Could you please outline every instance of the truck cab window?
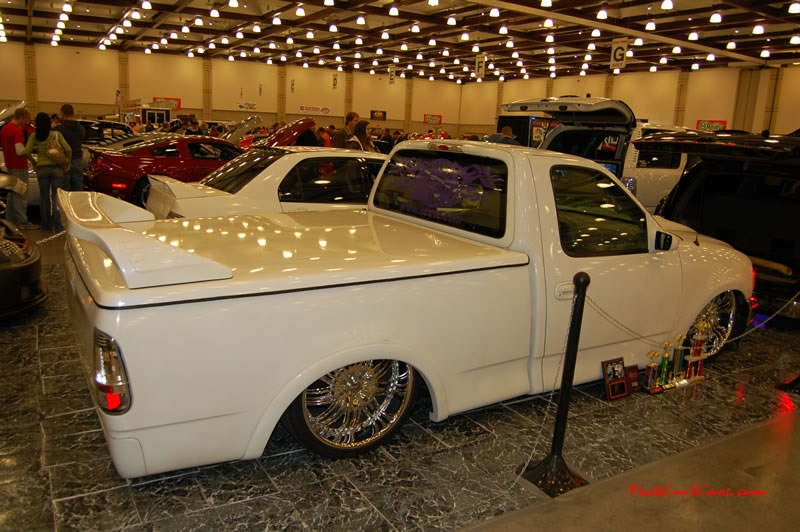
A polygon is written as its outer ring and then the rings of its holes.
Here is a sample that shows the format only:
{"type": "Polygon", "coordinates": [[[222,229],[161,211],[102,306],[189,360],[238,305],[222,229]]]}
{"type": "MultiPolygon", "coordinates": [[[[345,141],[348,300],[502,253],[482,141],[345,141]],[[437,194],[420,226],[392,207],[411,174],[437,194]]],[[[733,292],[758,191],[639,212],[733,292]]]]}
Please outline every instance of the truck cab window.
{"type": "Polygon", "coordinates": [[[550,174],[556,205],[561,244],[565,254],[576,257],[584,257],[644,253],[648,251],[646,219],[644,212],[611,178],[598,171],[582,167],[560,165],[552,167],[550,174]]]}

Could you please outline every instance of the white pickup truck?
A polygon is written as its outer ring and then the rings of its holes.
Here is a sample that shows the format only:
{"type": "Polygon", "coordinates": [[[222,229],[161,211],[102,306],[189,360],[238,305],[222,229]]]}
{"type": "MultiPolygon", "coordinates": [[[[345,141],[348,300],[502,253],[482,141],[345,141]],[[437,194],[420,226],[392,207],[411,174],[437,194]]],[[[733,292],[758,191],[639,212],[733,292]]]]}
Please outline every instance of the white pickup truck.
{"type": "Polygon", "coordinates": [[[724,243],[648,214],[604,167],[585,159],[529,148],[461,141],[411,141],[396,146],[374,186],[366,209],[158,220],[148,211],[95,192],[61,193],[59,199],[68,226],[67,269],[73,315],[87,361],[106,438],[116,469],[127,478],[197,465],[260,456],[276,424],[281,420],[310,449],[332,456],[346,456],[372,448],[391,436],[409,415],[423,380],[432,396],[432,420],[519,395],[545,392],[555,385],[569,321],[574,273],[583,270],[592,276],[574,380],[579,383],[601,378],[601,360],[624,356],[626,364],[644,364],[651,345],[687,332],[699,318],[712,321],[715,331],[705,348],[712,353],[746,324],[753,278],[750,260],[724,243]]]}

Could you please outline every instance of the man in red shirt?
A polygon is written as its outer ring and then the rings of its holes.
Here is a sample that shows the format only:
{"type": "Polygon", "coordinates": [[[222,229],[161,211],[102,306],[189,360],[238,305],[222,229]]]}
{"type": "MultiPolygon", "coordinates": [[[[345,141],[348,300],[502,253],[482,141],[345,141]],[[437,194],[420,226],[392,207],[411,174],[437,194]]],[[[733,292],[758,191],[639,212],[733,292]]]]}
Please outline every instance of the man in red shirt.
{"type": "MultiPolygon", "coordinates": [[[[15,110],[14,119],[4,126],[0,132],[0,141],[8,174],[28,184],[28,159],[22,155],[25,145],[24,133],[22,128],[30,116],[29,112],[21,107],[15,110]]],[[[24,196],[11,191],[8,195],[8,203],[6,213],[6,219],[24,229],[31,229],[35,228],[29,221],[26,214],[27,207],[24,196]]]]}

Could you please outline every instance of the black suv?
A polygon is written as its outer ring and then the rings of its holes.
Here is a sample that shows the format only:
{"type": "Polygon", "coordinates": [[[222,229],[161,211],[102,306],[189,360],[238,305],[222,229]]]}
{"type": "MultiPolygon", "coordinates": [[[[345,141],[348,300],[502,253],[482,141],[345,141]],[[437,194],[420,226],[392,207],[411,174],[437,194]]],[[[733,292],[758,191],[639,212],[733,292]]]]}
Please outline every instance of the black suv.
{"type": "MultiPolygon", "coordinates": [[[[689,157],[684,173],[669,195],[659,202],[656,214],[690,227],[701,233],[727,242],[750,257],[755,269],[755,294],[760,305],[759,312],[770,314],[783,306],[800,291],[800,138],[791,136],[765,136],[722,131],[714,133],[698,132],[653,134],[634,142],[637,148],[665,154],[688,153],[689,157]]],[[[781,314],[800,319],[800,303],[795,299],[781,314]]]]}

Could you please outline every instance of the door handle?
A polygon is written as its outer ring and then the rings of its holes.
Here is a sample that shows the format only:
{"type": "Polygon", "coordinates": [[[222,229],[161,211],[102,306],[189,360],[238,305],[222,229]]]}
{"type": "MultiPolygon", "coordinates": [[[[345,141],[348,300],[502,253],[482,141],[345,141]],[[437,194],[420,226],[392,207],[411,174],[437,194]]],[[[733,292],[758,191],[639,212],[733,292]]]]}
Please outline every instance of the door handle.
{"type": "Polygon", "coordinates": [[[574,285],[571,281],[557,284],[555,288],[555,295],[556,299],[562,300],[571,299],[574,294],[574,285]]]}

